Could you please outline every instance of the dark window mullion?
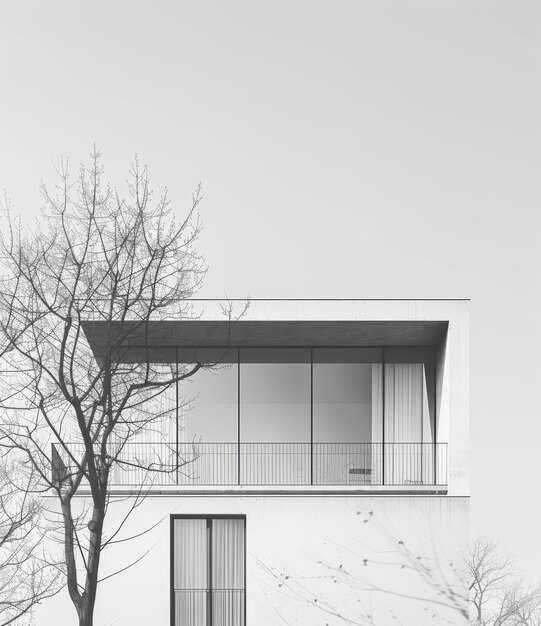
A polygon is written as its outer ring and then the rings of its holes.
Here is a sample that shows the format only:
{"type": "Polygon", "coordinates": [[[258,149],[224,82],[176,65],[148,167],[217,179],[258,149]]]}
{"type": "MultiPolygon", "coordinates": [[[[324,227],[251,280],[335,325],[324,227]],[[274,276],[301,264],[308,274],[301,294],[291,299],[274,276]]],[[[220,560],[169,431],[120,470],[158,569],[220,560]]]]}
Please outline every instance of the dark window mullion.
{"type": "Polygon", "coordinates": [[[176,353],[175,373],[176,377],[175,408],[176,431],[175,438],[175,477],[176,485],[180,484],[179,483],[179,465],[180,461],[179,450],[179,425],[179,379],[178,381],[179,373],[179,351],[178,346],[175,351],[176,353]]]}
{"type": "Polygon", "coordinates": [[[314,388],[313,357],[313,348],[310,348],[310,484],[313,485],[314,483],[314,388]]]}
{"type": "Polygon", "coordinates": [[[386,423],[385,425],[386,417],[386,404],[385,400],[386,396],[386,381],[385,370],[386,366],[385,357],[385,346],[382,349],[382,484],[385,485],[385,431],[386,423]]]}
{"type": "Polygon", "coordinates": [[[241,361],[240,348],[237,348],[237,419],[237,483],[240,487],[241,481],[241,361]]]}
{"type": "Polygon", "coordinates": [[[213,582],[212,578],[213,574],[212,567],[213,550],[212,545],[213,541],[212,532],[213,526],[211,518],[207,518],[207,532],[208,548],[207,546],[208,558],[207,566],[208,568],[207,585],[208,589],[207,596],[208,600],[207,605],[207,626],[212,626],[213,621],[212,618],[213,592],[213,582]]]}
{"type": "Polygon", "coordinates": [[[247,583],[246,579],[247,575],[246,568],[246,556],[247,552],[246,547],[246,518],[244,518],[243,523],[243,549],[244,553],[243,568],[243,605],[242,622],[242,626],[245,626],[246,622],[246,600],[247,596],[246,589],[247,583]]]}

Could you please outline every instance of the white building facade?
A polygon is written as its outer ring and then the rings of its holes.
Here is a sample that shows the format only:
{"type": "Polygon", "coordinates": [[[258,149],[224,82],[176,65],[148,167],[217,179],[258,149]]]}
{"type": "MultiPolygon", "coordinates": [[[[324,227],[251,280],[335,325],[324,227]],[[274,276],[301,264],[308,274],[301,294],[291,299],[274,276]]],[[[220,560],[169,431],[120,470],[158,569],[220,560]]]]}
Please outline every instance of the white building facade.
{"type": "MultiPolygon", "coordinates": [[[[139,434],[127,453],[165,468],[146,482],[148,494],[125,523],[125,531],[138,539],[115,544],[103,559],[102,574],[136,563],[100,584],[95,623],[101,625],[246,626],[295,625],[466,623],[461,559],[467,546],[469,506],[468,441],[469,407],[469,355],[468,302],[463,300],[254,300],[238,321],[224,320],[222,301],[195,301],[202,313],[197,319],[161,321],[150,332],[155,361],[184,369],[199,361],[211,366],[165,393],[159,400],[168,416],[155,431],[139,434]]],[[[109,515],[120,521],[140,492],[142,473],[125,466],[112,476],[117,506],[109,515]]],[[[75,612],[64,592],[41,606],[36,617],[38,625],[75,623],[75,612]]],[[[101,338],[99,324],[90,322],[83,328],[98,357],[101,338]]],[[[134,337],[133,355],[139,346],[134,337]]]]}

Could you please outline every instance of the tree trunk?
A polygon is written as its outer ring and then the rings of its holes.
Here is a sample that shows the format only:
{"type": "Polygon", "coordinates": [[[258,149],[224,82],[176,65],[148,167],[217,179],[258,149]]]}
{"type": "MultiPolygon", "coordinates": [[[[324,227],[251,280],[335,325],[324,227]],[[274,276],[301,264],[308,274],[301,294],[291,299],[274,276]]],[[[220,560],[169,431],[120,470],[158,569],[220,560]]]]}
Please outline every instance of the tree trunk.
{"type": "Polygon", "coordinates": [[[71,506],[71,499],[69,498],[61,502],[61,506],[64,528],[64,550],[66,567],[67,583],[68,591],[71,599],[77,610],[78,614],[81,601],[81,595],[78,588],[77,571],[74,550],[74,536],[75,532],[71,506]]]}
{"type": "Polygon", "coordinates": [[[79,592],[78,581],[78,575],[74,551],[75,539],[75,529],[71,507],[71,500],[68,499],[62,503],[62,510],[64,522],[64,546],[67,569],[67,584],[69,593],[77,612],[79,626],[93,626],[93,620],[97,589],[98,574],[101,549],[104,515],[102,507],[94,505],[92,518],[88,525],[90,536],[84,592],[79,592]]]}
{"type": "Polygon", "coordinates": [[[79,626],[93,626],[93,618],[97,591],[99,564],[101,553],[101,549],[104,515],[102,507],[94,505],[92,518],[88,525],[90,532],[90,538],[88,552],[87,573],[85,583],[85,590],[82,597],[81,610],[79,614],[79,626]]]}
{"type": "Polygon", "coordinates": [[[79,626],[93,626],[93,619],[95,599],[95,592],[92,599],[90,598],[84,600],[81,609],[79,613],[79,626]]]}

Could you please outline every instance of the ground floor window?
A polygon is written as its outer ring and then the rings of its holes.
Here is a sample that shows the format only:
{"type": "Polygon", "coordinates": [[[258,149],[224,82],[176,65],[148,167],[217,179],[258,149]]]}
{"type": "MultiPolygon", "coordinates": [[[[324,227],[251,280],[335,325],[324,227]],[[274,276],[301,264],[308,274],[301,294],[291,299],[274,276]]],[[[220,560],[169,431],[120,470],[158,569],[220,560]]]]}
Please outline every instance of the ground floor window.
{"type": "Polygon", "coordinates": [[[244,516],[171,516],[171,626],[245,626],[245,531],[246,521],[244,516]]]}

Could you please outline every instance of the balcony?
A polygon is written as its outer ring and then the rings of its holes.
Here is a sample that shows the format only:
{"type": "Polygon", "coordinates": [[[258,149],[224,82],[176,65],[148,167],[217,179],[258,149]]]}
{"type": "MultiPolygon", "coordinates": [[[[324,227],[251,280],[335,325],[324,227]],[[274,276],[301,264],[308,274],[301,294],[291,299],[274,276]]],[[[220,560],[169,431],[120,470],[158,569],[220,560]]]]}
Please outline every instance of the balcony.
{"type": "MultiPolygon", "coordinates": [[[[111,477],[112,485],[129,487],[140,485],[192,487],[287,487],[298,486],[353,487],[386,486],[410,488],[447,485],[447,443],[179,443],[130,443],[124,445],[111,477]]],[[[55,446],[56,470],[65,472],[69,465],[67,453],[55,446]]],[[[69,449],[75,458],[83,458],[82,444],[72,444],[69,449]]]]}
{"type": "MultiPolygon", "coordinates": [[[[153,356],[170,375],[173,364],[176,372],[189,371],[194,362],[206,364],[196,375],[169,387],[137,409],[150,426],[133,435],[133,439],[119,449],[110,443],[109,454],[118,459],[110,478],[113,485],[131,487],[143,484],[184,489],[199,488],[276,488],[281,487],[358,488],[387,487],[414,492],[428,486],[431,492],[447,485],[447,443],[435,443],[438,436],[435,347],[402,345],[362,347],[298,347],[176,348],[158,352],[153,356]]],[[[59,472],[69,465],[69,455],[58,449],[59,472]]],[[[83,457],[81,447],[69,446],[75,459],[83,457]]],[[[141,354],[133,354],[133,362],[138,364],[141,354]]]]}

